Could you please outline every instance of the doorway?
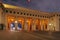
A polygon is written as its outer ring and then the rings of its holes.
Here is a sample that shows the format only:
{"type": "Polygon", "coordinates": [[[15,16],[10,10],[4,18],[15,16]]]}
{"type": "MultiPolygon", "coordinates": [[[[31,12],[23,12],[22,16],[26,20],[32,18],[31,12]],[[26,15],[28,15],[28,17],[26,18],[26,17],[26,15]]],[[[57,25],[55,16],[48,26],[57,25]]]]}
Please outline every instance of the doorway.
{"type": "Polygon", "coordinates": [[[15,31],[15,23],[11,22],[13,23],[10,23],[10,31],[15,31]]]}
{"type": "Polygon", "coordinates": [[[22,30],[22,24],[20,23],[18,23],[17,30],[22,30]]]}

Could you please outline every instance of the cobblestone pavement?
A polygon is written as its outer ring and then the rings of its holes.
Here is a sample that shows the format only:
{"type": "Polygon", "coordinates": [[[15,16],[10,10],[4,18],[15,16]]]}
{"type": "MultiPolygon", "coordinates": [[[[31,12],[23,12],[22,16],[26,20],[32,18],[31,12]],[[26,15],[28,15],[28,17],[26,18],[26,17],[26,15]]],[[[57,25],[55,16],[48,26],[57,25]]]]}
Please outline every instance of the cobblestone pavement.
{"type": "Polygon", "coordinates": [[[55,33],[51,33],[43,32],[45,33],[41,32],[31,32],[19,31],[12,31],[14,32],[8,31],[0,31],[0,40],[60,40],[60,34],[58,33],[57,35],[57,32],[55,36],[55,33]],[[53,34],[54,34],[54,35],[53,36],[53,34]]]}

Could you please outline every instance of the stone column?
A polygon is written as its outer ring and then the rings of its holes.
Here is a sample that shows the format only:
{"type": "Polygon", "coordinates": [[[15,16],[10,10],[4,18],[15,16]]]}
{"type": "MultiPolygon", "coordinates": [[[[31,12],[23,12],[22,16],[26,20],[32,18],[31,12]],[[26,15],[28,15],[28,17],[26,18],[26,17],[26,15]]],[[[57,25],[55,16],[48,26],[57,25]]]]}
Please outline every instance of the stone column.
{"type": "Polygon", "coordinates": [[[35,19],[33,19],[32,26],[32,31],[36,31],[36,26],[35,19]]]}
{"type": "Polygon", "coordinates": [[[18,26],[17,23],[17,19],[15,22],[15,29],[16,31],[18,26]]]}
{"type": "Polygon", "coordinates": [[[28,30],[28,26],[27,19],[25,17],[24,24],[24,30],[27,31],[28,30]]]}
{"type": "Polygon", "coordinates": [[[40,19],[38,19],[38,29],[40,32],[41,28],[40,19]]]}
{"type": "Polygon", "coordinates": [[[42,20],[40,18],[40,28],[42,32],[43,29],[42,20]]]}
{"type": "Polygon", "coordinates": [[[5,14],[5,24],[6,28],[4,29],[8,30],[7,22],[8,20],[7,21],[7,16],[5,14]]]}
{"type": "Polygon", "coordinates": [[[49,20],[51,19],[48,19],[47,30],[48,31],[50,31],[50,25],[49,25],[51,21],[49,20]]]}
{"type": "Polygon", "coordinates": [[[3,11],[0,7],[0,24],[2,24],[4,20],[3,19],[3,11]]]}
{"type": "Polygon", "coordinates": [[[17,22],[18,24],[17,17],[18,16],[15,16],[15,30],[17,30],[18,25],[17,22]]]}

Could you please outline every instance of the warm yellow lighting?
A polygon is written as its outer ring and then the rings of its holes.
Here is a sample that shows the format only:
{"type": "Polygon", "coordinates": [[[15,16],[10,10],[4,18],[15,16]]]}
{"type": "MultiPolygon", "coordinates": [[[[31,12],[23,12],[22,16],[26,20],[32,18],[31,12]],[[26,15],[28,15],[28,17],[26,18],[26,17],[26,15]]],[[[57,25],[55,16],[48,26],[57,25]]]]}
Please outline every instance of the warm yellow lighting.
{"type": "Polygon", "coordinates": [[[25,22],[30,22],[28,20],[25,22]]]}
{"type": "Polygon", "coordinates": [[[34,21],[33,22],[34,24],[34,21]]]}
{"type": "Polygon", "coordinates": [[[21,21],[23,20],[18,20],[21,21]]]}
{"type": "Polygon", "coordinates": [[[48,24],[51,25],[53,24],[48,24]]]}
{"type": "Polygon", "coordinates": [[[42,24],[40,21],[40,26],[42,24]]]}
{"type": "Polygon", "coordinates": [[[14,21],[14,19],[11,19],[11,21],[14,21]]]}
{"type": "Polygon", "coordinates": [[[18,8],[18,7],[6,4],[2,4],[5,6],[3,7],[10,8],[18,8]]]}
{"type": "Polygon", "coordinates": [[[6,4],[3,3],[4,7],[7,8],[18,9],[23,9],[26,10],[24,9],[28,10],[25,8],[12,5],[6,4]]]}
{"type": "Polygon", "coordinates": [[[52,26],[50,25],[54,25],[50,23],[49,25],[52,26]]]}
{"type": "Polygon", "coordinates": [[[17,23],[17,21],[14,22],[17,23]]]}

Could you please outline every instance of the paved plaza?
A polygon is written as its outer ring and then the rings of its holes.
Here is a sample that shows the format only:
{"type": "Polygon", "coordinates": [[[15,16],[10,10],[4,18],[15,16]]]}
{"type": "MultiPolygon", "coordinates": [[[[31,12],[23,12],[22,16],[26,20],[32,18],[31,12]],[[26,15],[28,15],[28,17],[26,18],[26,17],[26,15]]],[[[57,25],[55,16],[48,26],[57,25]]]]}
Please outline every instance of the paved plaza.
{"type": "Polygon", "coordinates": [[[49,32],[37,31],[31,32],[19,31],[21,32],[17,31],[0,31],[0,40],[60,40],[60,32],[49,32]]]}

